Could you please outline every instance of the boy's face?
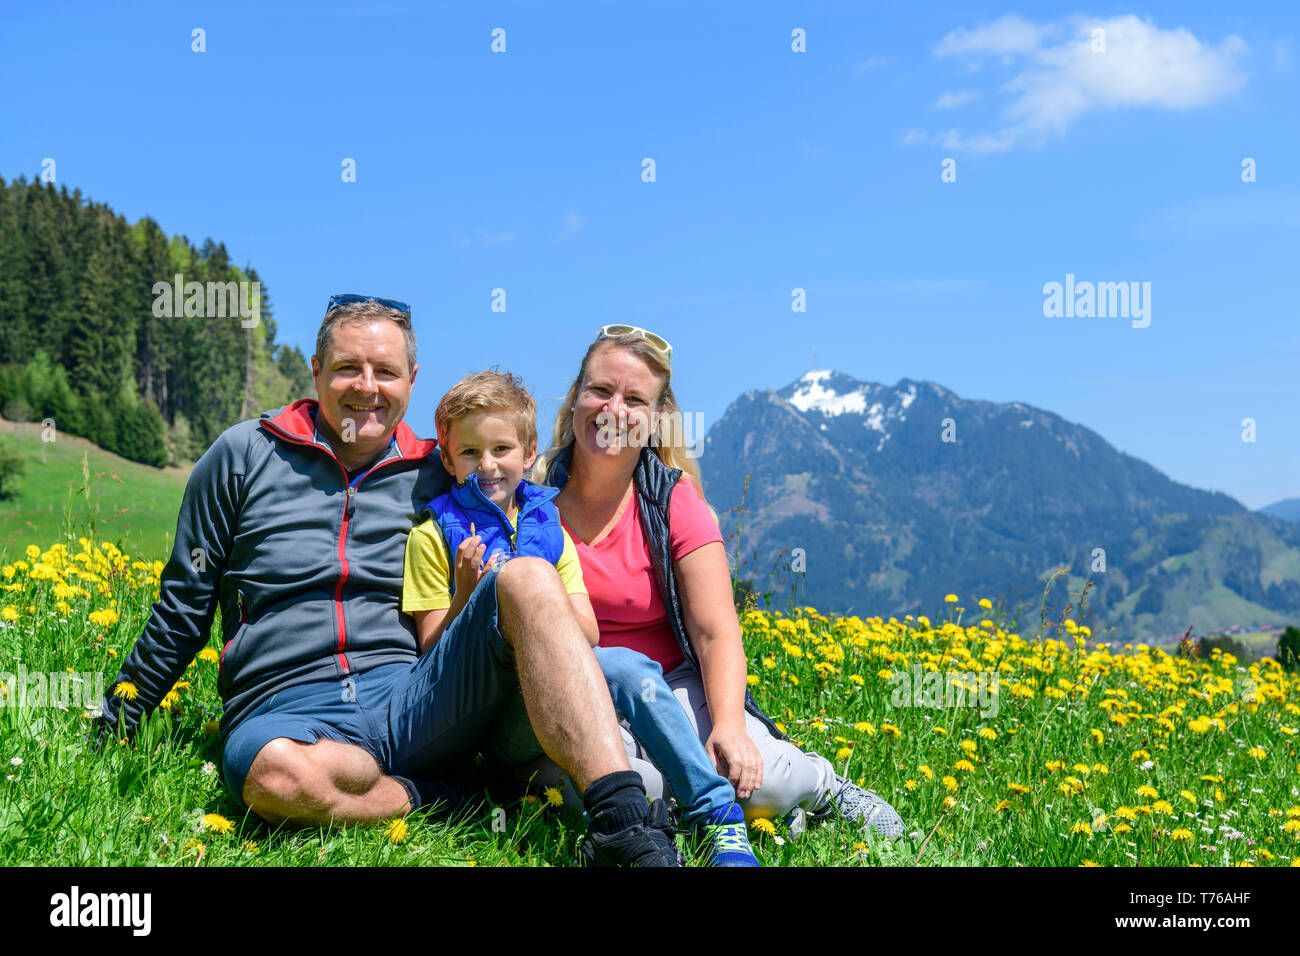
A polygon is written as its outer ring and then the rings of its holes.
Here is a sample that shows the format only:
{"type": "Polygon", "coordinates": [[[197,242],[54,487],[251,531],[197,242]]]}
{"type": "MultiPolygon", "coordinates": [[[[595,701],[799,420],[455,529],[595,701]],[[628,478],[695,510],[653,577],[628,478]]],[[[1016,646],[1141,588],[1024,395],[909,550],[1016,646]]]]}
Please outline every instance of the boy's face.
{"type": "Polygon", "coordinates": [[[468,480],[470,474],[477,474],[480,488],[489,499],[509,515],[515,508],[515,493],[526,471],[536,459],[536,442],[527,449],[522,445],[515,424],[504,416],[491,410],[483,410],[468,414],[451,424],[445,445],[440,447],[443,464],[455,477],[458,484],[468,480]]]}

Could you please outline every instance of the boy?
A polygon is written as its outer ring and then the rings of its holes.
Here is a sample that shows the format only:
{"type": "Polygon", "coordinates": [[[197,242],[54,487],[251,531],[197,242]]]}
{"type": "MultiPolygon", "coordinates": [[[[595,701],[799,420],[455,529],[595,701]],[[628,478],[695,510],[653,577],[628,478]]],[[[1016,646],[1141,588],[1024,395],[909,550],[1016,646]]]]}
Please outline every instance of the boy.
{"type": "Polygon", "coordinates": [[[624,719],[678,798],[684,823],[694,828],[707,860],[714,865],[757,866],[734,790],[715,770],[686,715],[664,681],[660,665],[627,648],[599,648],[599,633],[573,542],[562,527],[553,500],[558,491],[528,483],[522,476],[537,458],[536,404],[515,375],[487,370],[461,380],[441,399],[435,415],[440,456],[457,483],[451,491],[430,501],[425,509],[429,516],[412,530],[406,550],[402,606],[415,620],[420,654],[429,650],[465,605],[482,575],[495,564],[518,555],[538,556],[554,564],[606,677],[617,713],[624,719]]]}

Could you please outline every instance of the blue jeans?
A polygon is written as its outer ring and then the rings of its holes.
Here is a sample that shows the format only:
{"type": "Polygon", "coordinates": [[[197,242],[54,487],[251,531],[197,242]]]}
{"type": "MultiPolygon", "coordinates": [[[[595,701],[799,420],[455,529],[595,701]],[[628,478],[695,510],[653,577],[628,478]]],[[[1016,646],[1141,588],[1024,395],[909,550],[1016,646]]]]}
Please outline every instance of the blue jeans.
{"type": "Polygon", "coordinates": [[[628,723],[632,735],[640,742],[642,749],[662,775],[677,801],[684,824],[691,826],[703,823],[711,813],[736,801],[735,790],[727,779],[718,774],[686,712],[668,687],[659,664],[640,653],[627,648],[597,646],[594,651],[606,679],[616,713],[628,723]]]}

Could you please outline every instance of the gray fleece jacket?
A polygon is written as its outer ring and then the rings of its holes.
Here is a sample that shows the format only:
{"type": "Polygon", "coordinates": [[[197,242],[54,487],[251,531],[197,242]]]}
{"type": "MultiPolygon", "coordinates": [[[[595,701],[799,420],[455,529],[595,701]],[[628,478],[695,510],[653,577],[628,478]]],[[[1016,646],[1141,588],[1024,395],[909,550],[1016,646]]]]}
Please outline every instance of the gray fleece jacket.
{"type": "Polygon", "coordinates": [[[246,714],[277,691],[300,683],[341,678],[392,662],[415,662],[418,648],[412,620],[400,613],[405,541],[424,504],[447,490],[451,482],[436,453],[436,441],[419,439],[404,422],[399,424],[384,458],[352,479],[315,429],[316,400],[304,399],[225,430],[196,464],[183,496],[173,551],[161,577],[160,595],[148,622],[104,700],[102,720],[116,729],[121,708],[128,733],[161,701],[209,639],[215,611],[220,606],[223,629],[219,685],[224,704],[223,739],[246,714]],[[134,701],[114,696],[114,688],[127,680],[138,689],[134,701]]]}

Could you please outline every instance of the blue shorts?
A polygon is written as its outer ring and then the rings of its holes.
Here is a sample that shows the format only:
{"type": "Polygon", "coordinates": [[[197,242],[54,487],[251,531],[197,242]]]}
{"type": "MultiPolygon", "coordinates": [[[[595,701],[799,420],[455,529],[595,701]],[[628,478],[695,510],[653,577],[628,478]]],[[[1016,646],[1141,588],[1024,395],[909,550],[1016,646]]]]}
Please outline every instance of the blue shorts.
{"type": "Polygon", "coordinates": [[[222,760],[223,776],[231,795],[241,802],[245,778],[257,753],[271,740],[282,737],[312,745],[323,738],[358,746],[370,753],[384,772],[426,780],[458,773],[481,751],[492,765],[512,768],[544,755],[529,724],[517,680],[513,651],[498,630],[496,584],[499,567],[483,575],[469,601],[431,650],[411,664],[392,663],[346,678],[297,685],[283,690],[258,706],[225,735],[222,760]]]}

